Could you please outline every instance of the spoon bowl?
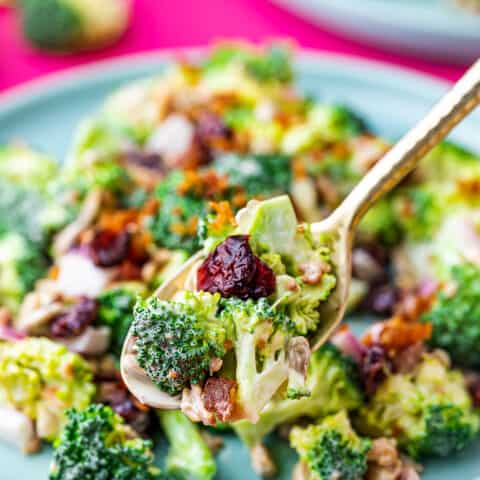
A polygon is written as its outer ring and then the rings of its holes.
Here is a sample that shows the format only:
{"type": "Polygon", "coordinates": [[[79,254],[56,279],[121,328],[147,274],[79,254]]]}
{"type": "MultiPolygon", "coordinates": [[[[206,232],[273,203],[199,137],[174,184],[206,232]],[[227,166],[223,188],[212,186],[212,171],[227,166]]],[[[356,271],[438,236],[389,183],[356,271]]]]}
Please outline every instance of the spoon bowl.
{"type": "MultiPolygon", "coordinates": [[[[396,143],[372,168],[334,211],[325,219],[311,225],[311,231],[314,238],[328,237],[331,242],[332,257],[337,283],[335,288],[321,308],[322,326],[311,341],[312,350],[318,349],[329,337],[338,326],[344,315],[347,302],[351,277],[351,266],[352,248],[356,227],[367,211],[381,196],[389,191],[401,181],[433,147],[446,137],[449,132],[480,103],[480,59],[467,72],[418,124],[396,143]]],[[[131,393],[143,403],[160,409],[175,409],[181,407],[181,397],[173,397],[159,390],[138,365],[135,357],[134,342],[131,328],[124,343],[121,358],[121,372],[124,382],[131,393]]],[[[177,292],[193,286],[192,276],[205,254],[201,251],[191,258],[165,282],[155,293],[160,299],[167,300],[174,298],[177,292]]]]}

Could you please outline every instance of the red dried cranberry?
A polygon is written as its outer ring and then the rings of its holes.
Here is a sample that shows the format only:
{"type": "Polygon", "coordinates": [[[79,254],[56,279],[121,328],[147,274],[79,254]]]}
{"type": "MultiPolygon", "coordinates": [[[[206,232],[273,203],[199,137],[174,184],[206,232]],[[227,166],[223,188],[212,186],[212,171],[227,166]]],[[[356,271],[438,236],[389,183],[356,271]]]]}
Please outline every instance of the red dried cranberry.
{"type": "Polygon", "coordinates": [[[199,117],[197,123],[197,136],[202,143],[208,143],[219,139],[230,140],[233,135],[232,129],[227,126],[219,115],[211,112],[203,111],[199,117]]]}
{"type": "Polygon", "coordinates": [[[133,149],[125,152],[125,158],[127,162],[150,170],[163,172],[165,169],[161,156],[155,152],[150,152],[138,149],[133,149]]]}
{"type": "Polygon", "coordinates": [[[110,230],[101,230],[96,232],[92,240],[89,244],[89,250],[95,264],[101,267],[110,267],[119,264],[127,257],[129,250],[131,238],[129,232],[123,231],[118,233],[110,230]]]}
{"type": "Polygon", "coordinates": [[[97,311],[97,305],[94,299],[86,297],[81,297],[75,305],[71,307],[69,311],[60,315],[55,318],[50,325],[50,331],[52,336],[56,338],[66,338],[76,336],[80,334],[95,320],[97,311]]]}
{"type": "Polygon", "coordinates": [[[366,350],[362,360],[361,369],[365,389],[368,395],[373,395],[382,381],[386,378],[387,374],[391,370],[390,362],[384,349],[384,348],[379,345],[373,345],[366,350]]]}
{"type": "Polygon", "coordinates": [[[266,297],[270,296],[275,291],[275,276],[273,272],[267,265],[254,255],[249,244],[249,235],[236,235],[229,237],[223,242],[211,253],[200,267],[197,274],[197,283],[198,289],[212,293],[219,293],[224,297],[236,297],[244,299],[266,297]]]}
{"type": "Polygon", "coordinates": [[[124,385],[120,382],[105,382],[100,385],[99,398],[101,402],[108,405],[119,415],[138,433],[142,434],[147,431],[151,423],[150,411],[148,409],[140,410],[135,404],[132,397],[124,385]]]}
{"type": "Polygon", "coordinates": [[[373,286],[364,302],[364,306],[367,311],[381,315],[388,315],[392,314],[399,299],[399,291],[392,285],[387,284],[385,285],[373,286]]]}

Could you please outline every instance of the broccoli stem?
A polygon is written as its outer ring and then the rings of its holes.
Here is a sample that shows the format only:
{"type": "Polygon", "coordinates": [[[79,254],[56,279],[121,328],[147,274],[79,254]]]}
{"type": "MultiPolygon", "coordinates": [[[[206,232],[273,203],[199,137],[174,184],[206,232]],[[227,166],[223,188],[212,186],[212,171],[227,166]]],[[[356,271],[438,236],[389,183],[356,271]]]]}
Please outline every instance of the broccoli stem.
{"type": "Polygon", "coordinates": [[[216,472],[216,465],[215,460],[211,451],[203,439],[197,426],[193,423],[179,410],[163,410],[157,412],[159,420],[164,432],[170,443],[170,448],[166,460],[166,466],[168,471],[174,473],[178,473],[183,476],[197,480],[212,480],[216,472]]]}

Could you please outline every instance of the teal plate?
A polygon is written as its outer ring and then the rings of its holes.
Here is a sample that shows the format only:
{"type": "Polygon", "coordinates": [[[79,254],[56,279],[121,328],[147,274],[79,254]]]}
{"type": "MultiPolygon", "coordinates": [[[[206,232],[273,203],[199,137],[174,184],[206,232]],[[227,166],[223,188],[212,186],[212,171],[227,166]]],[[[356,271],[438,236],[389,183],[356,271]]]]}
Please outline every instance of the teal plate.
{"type": "MultiPolygon", "coordinates": [[[[24,139],[33,145],[61,158],[65,155],[75,127],[82,118],[97,109],[106,95],[115,88],[135,79],[161,72],[170,54],[147,54],[103,63],[90,67],[84,67],[65,74],[56,75],[0,95],[0,143],[13,139],[24,139]]],[[[296,65],[299,86],[303,91],[326,101],[339,102],[347,105],[363,116],[374,131],[393,140],[414,124],[443,93],[447,85],[427,77],[377,63],[354,60],[348,57],[328,56],[305,52],[300,55],[296,65]]],[[[9,447],[0,444],[0,480],[46,480],[51,451],[46,446],[40,454],[26,457],[9,447]]],[[[479,441],[459,457],[427,462],[424,480],[480,480],[479,441]]],[[[247,451],[233,435],[225,435],[225,446],[218,454],[219,480],[253,480],[258,478],[251,469],[247,451]]],[[[454,132],[451,139],[480,152],[480,112],[476,112],[454,132]]],[[[272,437],[269,441],[272,453],[280,468],[279,480],[290,479],[295,456],[286,444],[272,437]]],[[[366,325],[366,321],[357,320],[351,323],[358,332],[366,325]]],[[[158,457],[160,464],[166,441],[160,439],[158,457]]]]}
{"type": "Polygon", "coordinates": [[[277,4],[286,7],[297,14],[320,25],[328,25],[339,32],[378,47],[410,55],[462,64],[470,63],[480,56],[480,12],[476,14],[455,4],[455,0],[271,0],[277,4]]]}

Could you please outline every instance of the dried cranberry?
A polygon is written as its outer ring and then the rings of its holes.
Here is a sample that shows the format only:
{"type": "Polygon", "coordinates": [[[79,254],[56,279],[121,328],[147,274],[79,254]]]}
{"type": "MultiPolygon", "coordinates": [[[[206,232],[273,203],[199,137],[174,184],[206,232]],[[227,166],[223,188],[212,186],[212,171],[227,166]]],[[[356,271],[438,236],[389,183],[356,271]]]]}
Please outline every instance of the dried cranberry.
{"type": "Polygon", "coordinates": [[[102,267],[110,267],[120,263],[128,256],[131,240],[130,235],[127,231],[117,232],[110,230],[100,230],[95,233],[93,238],[89,244],[89,251],[95,264],[102,267]]]}
{"type": "Polygon", "coordinates": [[[127,162],[151,170],[163,172],[165,169],[161,156],[155,152],[151,152],[138,149],[135,149],[125,152],[125,158],[127,162]]]}
{"type": "Polygon", "coordinates": [[[119,415],[136,431],[141,434],[146,432],[151,424],[151,417],[148,409],[140,410],[135,404],[132,397],[122,382],[105,382],[100,385],[100,389],[99,393],[101,402],[108,405],[119,415]]]}
{"type": "Polygon", "coordinates": [[[51,335],[56,338],[65,338],[77,336],[83,332],[95,319],[97,311],[97,305],[94,299],[86,297],[81,297],[78,302],[69,309],[69,311],[58,316],[51,322],[50,327],[51,335]]]}
{"type": "Polygon", "coordinates": [[[399,292],[393,285],[386,285],[376,286],[372,287],[364,303],[364,307],[371,312],[382,315],[388,315],[392,314],[399,299],[399,292]]]}
{"type": "Polygon", "coordinates": [[[362,360],[361,369],[365,389],[368,395],[373,395],[382,381],[385,379],[387,374],[391,370],[390,362],[384,349],[379,345],[373,345],[366,350],[362,360]]]}
{"type": "Polygon", "coordinates": [[[229,140],[233,137],[233,131],[223,121],[221,117],[211,112],[205,111],[202,112],[197,121],[197,135],[201,143],[209,143],[213,141],[222,139],[229,140]]]}
{"type": "Polygon", "coordinates": [[[230,297],[234,296],[242,299],[266,297],[272,294],[275,289],[275,276],[273,272],[267,265],[254,255],[249,244],[249,237],[245,235],[237,235],[229,237],[223,242],[211,253],[200,267],[197,274],[197,289],[214,293],[218,292],[225,297],[230,297]]]}

